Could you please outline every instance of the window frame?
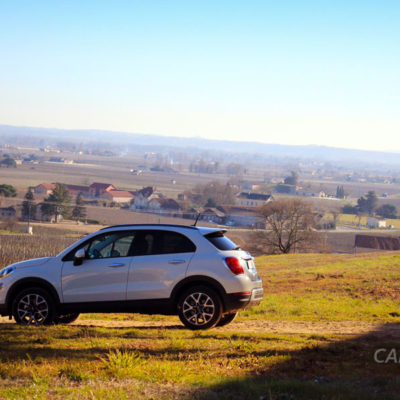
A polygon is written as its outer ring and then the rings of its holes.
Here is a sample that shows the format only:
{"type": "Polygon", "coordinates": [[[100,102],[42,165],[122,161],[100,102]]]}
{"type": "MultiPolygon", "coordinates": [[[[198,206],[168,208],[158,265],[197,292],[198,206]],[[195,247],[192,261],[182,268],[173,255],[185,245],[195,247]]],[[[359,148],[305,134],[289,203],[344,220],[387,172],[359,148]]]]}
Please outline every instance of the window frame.
{"type": "MultiPolygon", "coordinates": [[[[135,254],[135,240],[133,241],[132,254],[133,257],[152,256],[158,256],[174,254],[188,254],[197,252],[197,247],[193,241],[181,232],[177,232],[173,230],[159,229],[142,229],[137,231],[137,238],[141,238],[140,235],[145,236],[147,232],[147,234],[155,232],[159,235],[162,234],[172,234],[179,235],[187,241],[192,245],[192,251],[184,251],[165,253],[161,253],[159,252],[155,253],[153,248],[152,253],[146,254],[135,254]]],[[[157,241],[155,239],[155,244],[157,241]]]]}
{"type": "MultiPolygon", "coordinates": [[[[139,230],[122,230],[118,231],[111,231],[99,233],[99,234],[88,239],[81,243],[65,255],[62,259],[63,262],[72,261],[74,260],[74,256],[77,251],[85,247],[88,243],[92,242],[101,237],[114,234],[121,234],[127,232],[126,236],[132,235],[133,239],[127,254],[126,256],[109,257],[97,258],[88,258],[86,253],[85,256],[85,260],[107,259],[112,258],[121,258],[132,257],[132,247],[136,236],[139,230]]],[[[84,252],[87,253],[87,251],[84,252]]]]}

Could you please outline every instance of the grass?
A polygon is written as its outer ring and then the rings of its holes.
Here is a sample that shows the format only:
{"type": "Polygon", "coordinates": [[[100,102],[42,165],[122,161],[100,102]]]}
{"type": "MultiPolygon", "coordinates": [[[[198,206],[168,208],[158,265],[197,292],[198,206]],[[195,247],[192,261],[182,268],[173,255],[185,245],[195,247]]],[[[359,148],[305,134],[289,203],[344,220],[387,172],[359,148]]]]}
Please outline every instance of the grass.
{"type": "Polygon", "coordinates": [[[380,322],[400,322],[400,318],[396,315],[400,310],[400,254],[394,252],[389,254],[379,253],[372,253],[361,255],[339,255],[305,254],[266,256],[257,258],[257,265],[264,284],[265,294],[262,304],[258,307],[244,312],[244,316],[274,320],[335,321],[346,320],[380,322]]]}
{"type": "MultiPolygon", "coordinates": [[[[337,221],[338,226],[339,225],[343,225],[351,227],[358,227],[359,224],[363,225],[361,226],[366,226],[368,216],[362,216],[359,218],[358,216],[351,214],[339,214],[337,221]]],[[[400,219],[386,219],[386,226],[392,225],[396,229],[400,229],[400,219]]],[[[327,213],[328,218],[329,216],[333,221],[333,215],[329,213],[327,213]]]]}
{"type": "MultiPolygon", "coordinates": [[[[258,307],[242,312],[238,319],[239,324],[203,332],[193,332],[182,328],[176,317],[144,316],[125,314],[86,314],[73,326],[22,327],[12,323],[0,323],[0,399],[199,399],[273,399],[397,399],[400,388],[400,363],[379,364],[373,361],[374,352],[380,348],[398,348],[398,334],[385,331],[389,327],[396,327],[400,320],[400,256],[397,252],[354,255],[303,254],[259,257],[256,262],[264,283],[265,298],[258,307]],[[356,324],[372,322],[377,324],[372,331],[365,334],[299,333],[273,333],[260,330],[241,330],[239,326],[260,326],[266,320],[278,323],[301,321],[318,324],[347,320],[356,324]],[[99,319],[113,320],[113,327],[89,326],[99,319]],[[138,321],[137,325],[125,326],[122,320],[138,321]]],[[[52,240],[32,240],[29,236],[0,235],[0,263],[4,265],[22,258],[55,254],[71,239],[52,235],[52,240]]]]}
{"type": "Polygon", "coordinates": [[[266,395],[278,399],[282,394],[293,395],[295,399],[325,398],[376,398],[367,391],[354,387],[355,382],[362,383],[375,390],[386,391],[389,383],[394,385],[385,398],[394,398],[395,390],[400,389],[400,384],[396,377],[400,371],[398,365],[381,365],[373,362],[373,353],[376,348],[395,345],[393,339],[380,339],[373,336],[363,338],[353,337],[345,339],[339,335],[292,335],[227,333],[218,330],[196,333],[181,329],[100,328],[75,326],[39,328],[29,329],[10,324],[2,328],[3,340],[1,344],[0,398],[106,398],[107,391],[117,392],[121,398],[151,398],[156,390],[156,398],[214,398],[251,399],[266,395]]]}

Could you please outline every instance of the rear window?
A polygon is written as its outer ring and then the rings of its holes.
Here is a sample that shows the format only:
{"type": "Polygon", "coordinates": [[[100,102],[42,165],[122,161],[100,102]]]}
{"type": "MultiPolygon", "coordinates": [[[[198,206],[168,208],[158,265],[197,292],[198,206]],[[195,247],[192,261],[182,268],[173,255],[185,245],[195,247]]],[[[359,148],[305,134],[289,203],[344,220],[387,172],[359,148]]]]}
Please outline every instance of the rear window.
{"type": "Polygon", "coordinates": [[[237,250],[240,248],[236,244],[223,234],[223,232],[214,232],[206,235],[205,234],[205,238],[211,242],[217,249],[222,250],[237,250]]]}

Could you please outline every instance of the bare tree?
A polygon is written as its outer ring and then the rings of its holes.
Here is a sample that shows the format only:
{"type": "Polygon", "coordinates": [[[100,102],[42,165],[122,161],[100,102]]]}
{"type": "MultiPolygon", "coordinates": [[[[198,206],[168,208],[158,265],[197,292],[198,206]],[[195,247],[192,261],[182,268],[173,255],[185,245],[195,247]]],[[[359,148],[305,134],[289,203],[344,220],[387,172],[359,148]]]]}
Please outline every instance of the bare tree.
{"type": "Polygon", "coordinates": [[[340,220],[340,216],[341,210],[340,206],[336,206],[329,209],[329,210],[332,215],[333,221],[333,229],[336,229],[337,225],[338,224],[340,220]]]}
{"type": "Polygon", "coordinates": [[[315,233],[311,230],[316,224],[316,217],[309,203],[299,199],[292,199],[288,200],[276,200],[265,205],[260,209],[260,213],[266,220],[266,225],[267,235],[265,235],[266,242],[273,252],[288,253],[295,250],[299,246],[310,244],[315,239],[315,233]]]}
{"type": "Polygon", "coordinates": [[[194,203],[198,203],[202,205],[205,205],[214,207],[223,204],[234,204],[235,199],[234,190],[232,186],[228,183],[225,184],[218,181],[212,181],[205,184],[198,184],[191,192],[190,197],[194,203]]]}

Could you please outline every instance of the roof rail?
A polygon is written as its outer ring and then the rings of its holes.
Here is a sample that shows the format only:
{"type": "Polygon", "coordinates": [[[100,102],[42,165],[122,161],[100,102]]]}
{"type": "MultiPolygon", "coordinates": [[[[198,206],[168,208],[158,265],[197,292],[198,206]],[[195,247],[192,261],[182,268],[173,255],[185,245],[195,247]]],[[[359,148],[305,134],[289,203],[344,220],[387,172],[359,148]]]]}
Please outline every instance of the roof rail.
{"type": "Polygon", "coordinates": [[[114,225],[103,228],[99,230],[103,230],[111,228],[130,227],[141,227],[145,226],[154,227],[176,227],[180,228],[197,229],[197,227],[189,225],[169,224],[150,224],[145,223],[141,224],[128,224],[114,225]]]}

